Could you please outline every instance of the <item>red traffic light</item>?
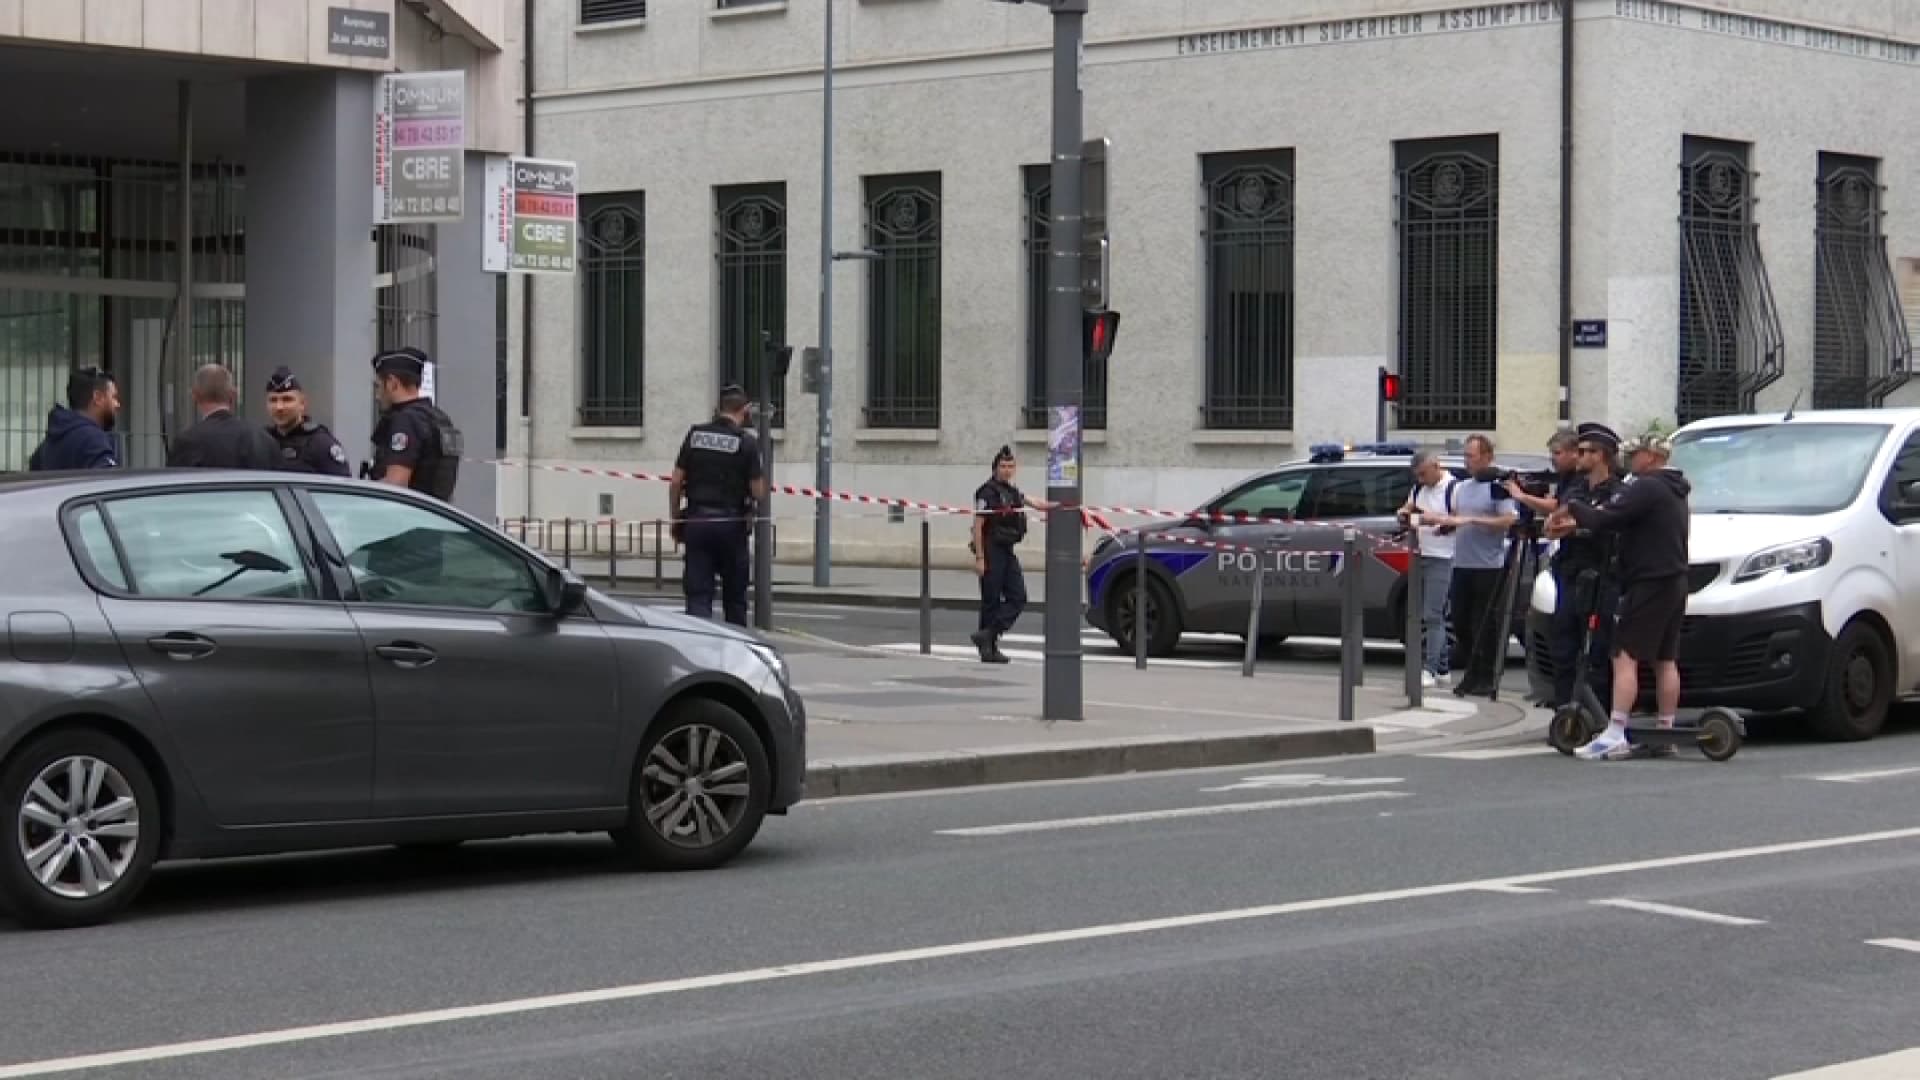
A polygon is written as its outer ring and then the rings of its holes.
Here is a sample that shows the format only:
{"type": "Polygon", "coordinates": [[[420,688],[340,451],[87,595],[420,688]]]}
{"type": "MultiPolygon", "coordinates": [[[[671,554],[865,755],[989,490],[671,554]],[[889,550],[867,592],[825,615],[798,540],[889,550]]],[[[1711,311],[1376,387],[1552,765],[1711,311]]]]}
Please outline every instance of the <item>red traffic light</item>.
{"type": "Polygon", "coordinates": [[[1083,318],[1083,346],[1087,359],[1097,363],[1104,363],[1109,357],[1114,346],[1120,315],[1115,311],[1085,311],[1083,318]]]}
{"type": "Polygon", "coordinates": [[[1381,401],[1389,403],[1396,403],[1400,400],[1401,390],[1401,376],[1382,367],[1379,371],[1379,392],[1381,401]]]}

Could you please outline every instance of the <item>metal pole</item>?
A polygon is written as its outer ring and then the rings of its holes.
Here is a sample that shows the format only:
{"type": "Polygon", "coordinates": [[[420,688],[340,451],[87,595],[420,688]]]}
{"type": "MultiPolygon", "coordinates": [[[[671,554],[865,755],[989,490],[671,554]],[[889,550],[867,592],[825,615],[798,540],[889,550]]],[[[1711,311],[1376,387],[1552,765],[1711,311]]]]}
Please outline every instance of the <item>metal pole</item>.
{"type": "Polygon", "coordinates": [[[1256,549],[1257,562],[1250,603],[1242,670],[1243,677],[1253,677],[1255,670],[1264,597],[1264,579],[1266,571],[1266,556],[1268,549],[1256,549]]]}
{"type": "MultiPolygon", "coordinates": [[[[1048,514],[1046,544],[1044,715],[1048,720],[1083,720],[1082,646],[1079,630],[1081,587],[1081,482],[1077,457],[1083,396],[1081,249],[1083,182],[1084,103],[1081,70],[1087,0],[1053,0],[1053,151],[1051,167],[1051,223],[1049,261],[1047,395],[1050,423],[1063,426],[1075,460],[1049,463],[1047,498],[1055,506],[1048,514]]],[[[1060,445],[1050,434],[1049,447],[1060,445]]]]}
{"type": "Polygon", "coordinates": [[[1417,708],[1423,706],[1423,685],[1425,633],[1424,622],[1424,576],[1419,549],[1419,534],[1417,528],[1410,528],[1408,534],[1409,555],[1407,581],[1403,592],[1406,609],[1405,627],[1403,633],[1405,641],[1405,689],[1410,706],[1417,708]]]}
{"type": "Polygon", "coordinates": [[[617,590],[618,580],[618,522],[610,518],[607,523],[609,528],[608,559],[608,582],[609,591],[617,590]]]}
{"type": "Polygon", "coordinates": [[[654,537],[653,541],[654,555],[654,585],[656,593],[664,589],[663,564],[663,521],[656,518],[653,523],[654,527],[654,537]]]}
{"type": "Polygon", "coordinates": [[[1135,593],[1134,620],[1135,663],[1138,670],[1144,670],[1147,666],[1147,652],[1145,606],[1147,571],[1147,541],[1145,530],[1137,532],[1137,553],[1134,586],[1135,593]]]}
{"type": "MultiPolygon", "coordinates": [[[[178,292],[174,314],[175,322],[172,333],[175,357],[179,359],[177,378],[190,381],[193,373],[192,310],[192,256],[194,232],[192,167],[194,131],[194,90],[191,81],[183,80],[178,85],[179,214],[177,242],[178,276],[178,292]]],[[[172,383],[163,373],[158,382],[163,387],[172,383]]]]}
{"type": "Polygon", "coordinates": [[[572,566],[571,559],[572,555],[571,540],[571,518],[564,518],[563,523],[564,539],[563,543],[564,553],[564,565],[570,570],[572,566]]]}
{"type": "Polygon", "coordinates": [[[1365,587],[1364,578],[1371,553],[1362,554],[1357,531],[1349,529],[1344,543],[1352,569],[1347,585],[1351,611],[1351,627],[1350,642],[1355,686],[1365,686],[1365,587]]]}
{"type": "Polygon", "coordinates": [[[1342,550],[1346,568],[1343,575],[1345,579],[1342,604],[1342,657],[1339,693],[1339,719],[1341,723],[1352,723],[1354,719],[1354,690],[1360,665],[1360,620],[1357,559],[1358,546],[1357,533],[1351,527],[1343,531],[1342,550]]]}
{"type": "Polygon", "coordinates": [[[773,357],[771,353],[771,333],[763,330],[761,356],[756,391],[758,405],[756,426],[768,497],[755,504],[753,527],[753,566],[755,626],[762,631],[771,630],[773,545],[772,523],[774,470],[774,458],[770,427],[772,400],[773,357]]]}
{"type": "Polygon", "coordinates": [[[930,655],[932,650],[932,615],[930,561],[931,544],[930,537],[930,515],[923,513],[920,525],[921,552],[920,581],[920,651],[922,655],[930,655]]]}
{"type": "MultiPolygon", "coordinates": [[[[826,0],[823,93],[823,133],[820,247],[819,341],[817,450],[815,488],[822,492],[831,491],[833,446],[832,347],[833,323],[832,319],[834,142],[833,113],[834,85],[834,9],[838,0],[826,0]]],[[[816,588],[830,585],[831,500],[823,495],[816,498],[813,581],[816,588]]]]}

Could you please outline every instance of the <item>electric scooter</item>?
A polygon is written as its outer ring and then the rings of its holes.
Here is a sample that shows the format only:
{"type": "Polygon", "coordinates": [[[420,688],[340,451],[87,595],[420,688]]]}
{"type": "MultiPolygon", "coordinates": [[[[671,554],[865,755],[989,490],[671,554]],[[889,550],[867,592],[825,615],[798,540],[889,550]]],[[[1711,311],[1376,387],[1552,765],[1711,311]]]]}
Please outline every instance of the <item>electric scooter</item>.
{"type": "MultiPolygon", "coordinates": [[[[1732,709],[1715,706],[1700,711],[1697,715],[1677,718],[1674,727],[1663,727],[1644,718],[1629,723],[1625,734],[1639,757],[1658,748],[1694,744],[1710,761],[1725,762],[1739,751],[1747,734],[1744,716],[1732,709]]],[[[1599,701],[1583,671],[1575,678],[1574,702],[1557,710],[1549,724],[1549,743],[1566,756],[1599,735],[1609,723],[1609,709],[1599,701]]],[[[1584,669],[1589,659],[1592,636],[1601,615],[1595,610],[1600,572],[1588,568],[1577,575],[1574,600],[1586,614],[1577,662],[1584,669]]]]}

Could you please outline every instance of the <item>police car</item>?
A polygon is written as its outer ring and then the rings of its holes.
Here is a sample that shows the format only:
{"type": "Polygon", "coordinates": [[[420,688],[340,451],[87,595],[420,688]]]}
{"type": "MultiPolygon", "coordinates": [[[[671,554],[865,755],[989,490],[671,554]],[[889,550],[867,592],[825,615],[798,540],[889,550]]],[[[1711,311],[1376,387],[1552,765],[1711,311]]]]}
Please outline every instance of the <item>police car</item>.
{"type": "MultiPolygon", "coordinates": [[[[1404,637],[1406,573],[1411,556],[1405,551],[1372,549],[1399,531],[1396,515],[1412,488],[1411,459],[1418,447],[1408,442],[1356,445],[1323,444],[1311,447],[1311,457],[1247,479],[1209,501],[1184,521],[1146,528],[1145,635],[1150,656],[1173,654],[1183,633],[1246,634],[1254,573],[1265,571],[1260,633],[1264,645],[1295,637],[1339,636],[1343,577],[1348,570],[1339,551],[1345,526],[1361,529],[1365,636],[1371,639],[1399,641],[1404,637]]],[[[1134,650],[1137,536],[1103,538],[1088,561],[1086,619],[1128,653],[1134,650]]],[[[1495,459],[1501,468],[1531,471],[1551,468],[1542,455],[1501,454],[1495,459]]],[[[1458,478],[1467,475],[1461,456],[1442,452],[1440,461],[1458,478]]],[[[1522,580],[1518,596],[1527,597],[1532,582],[1522,580]]],[[[1524,614],[1515,620],[1516,635],[1524,626],[1524,614]]]]}

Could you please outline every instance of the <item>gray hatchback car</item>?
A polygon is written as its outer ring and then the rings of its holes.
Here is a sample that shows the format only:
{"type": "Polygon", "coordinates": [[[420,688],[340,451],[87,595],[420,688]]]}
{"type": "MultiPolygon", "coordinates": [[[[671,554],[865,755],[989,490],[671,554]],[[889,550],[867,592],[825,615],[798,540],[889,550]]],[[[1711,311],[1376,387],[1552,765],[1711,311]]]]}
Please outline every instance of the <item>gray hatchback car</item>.
{"type": "Polygon", "coordinates": [[[0,624],[6,632],[0,683],[0,901],[30,926],[74,926],[106,920],[135,898],[157,861],[383,844],[435,846],[529,833],[608,831],[638,866],[671,870],[717,867],[747,847],[767,813],[782,813],[801,799],[805,762],[805,711],[776,649],[748,632],[603,596],[536,553],[438,501],[389,486],[300,474],[116,471],[0,477],[0,624]]]}
{"type": "MultiPolygon", "coordinates": [[[[1354,526],[1363,533],[1361,566],[1365,637],[1396,642],[1404,637],[1407,554],[1386,541],[1400,530],[1395,516],[1413,488],[1410,464],[1417,447],[1393,442],[1356,448],[1316,445],[1311,457],[1247,479],[1208,502],[1185,521],[1146,528],[1147,549],[1144,618],[1147,652],[1158,657],[1173,653],[1186,632],[1242,634],[1247,630],[1254,573],[1264,567],[1260,628],[1263,642],[1274,645],[1292,636],[1339,636],[1344,573],[1339,551],[1344,527],[1354,526]]],[[[1133,536],[1122,542],[1110,536],[1099,544],[1087,562],[1087,622],[1108,634],[1123,651],[1134,652],[1137,553],[1133,536]]],[[[1541,455],[1500,453],[1498,466],[1527,473],[1547,470],[1551,464],[1541,455]]],[[[1440,461],[1462,479],[1466,466],[1458,454],[1441,453],[1440,461]]],[[[1516,637],[1524,630],[1524,600],[1513,623],[1516,637]]],[[[1531,572],[1515,595],[1530,596],[1531,572]]]]}

